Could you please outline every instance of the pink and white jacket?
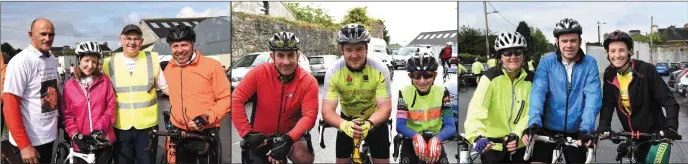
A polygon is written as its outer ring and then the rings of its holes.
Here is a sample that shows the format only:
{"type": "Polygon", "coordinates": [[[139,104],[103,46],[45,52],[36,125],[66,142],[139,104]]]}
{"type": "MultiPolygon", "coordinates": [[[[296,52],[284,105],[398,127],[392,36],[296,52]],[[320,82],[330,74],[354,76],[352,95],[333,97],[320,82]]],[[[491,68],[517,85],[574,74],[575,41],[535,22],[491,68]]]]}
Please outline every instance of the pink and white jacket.
{"type": "MultiPolygon", "coordinates": [[[[93,131],[97,130],[101,130],[104,132],[104,136],[113,144],[116,139],[113,126],[115,122],[116,102],[115,92],[110,80],[107,76],[103,75],[98,78],[94,78],[93,82],[89,86],[81,85],[76,79],[71,78],[65,82],[64,90],[63,93],[64,103],[62,103],[62,113],[65,119],[65,130],[70,137],[77,133],[88,135],[93,131]]],[[[72,147],[77,151],[79,150],[73,142],[72,147]]]]}

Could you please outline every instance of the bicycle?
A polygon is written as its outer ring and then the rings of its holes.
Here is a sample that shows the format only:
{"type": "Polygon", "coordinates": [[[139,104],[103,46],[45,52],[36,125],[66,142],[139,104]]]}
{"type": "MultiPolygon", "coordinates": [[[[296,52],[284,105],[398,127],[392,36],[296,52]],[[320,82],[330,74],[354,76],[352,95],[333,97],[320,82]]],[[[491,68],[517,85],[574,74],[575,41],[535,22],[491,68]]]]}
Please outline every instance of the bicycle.
{"type": "MultiPolygon", "coordinates": [[[[541,135],[533,134],[529,136],[529,140],[524,156],[524,160],[527,162],[532,154],[533,148],[535,141],[539,141],[547,143],[552,143],[557,144],[552,154],[552,163],[557,163],[564,162],[563,153],[566,147],[574,147],[576,148],[580,146],[585,146],[577,143],[578,140],[574,140],[570,137],[567,137],[562,134],[557,134],[553,136],[547,136],[541,135]]],[[[588,147],[585,164],[590,163],[595,160],[596,153],[595,144],[597,143],[592,143],[590,147],[588,147]]],[[[592,141],[596,140],[596,135],[594,135],[592,141]]]]}
{"type": "MultiPolygon", "coordinates": [[[[370,154],[370,150],[368,144],[363,140],[365,139],[354,139],[354,151],[353,149],[351,160],[352,158],[352,163],[357,164],[372,164],[372,158],[370,154]]],[[[323,141],[324,135],[324,129],[327,128],[335,128],[335,127],[328,124],[323,120],[321,118],[319,121],[319,126],[318,128],[320,136],[319,139],[319,143],[321,148],[326,148],[325,144],[323,141]]],[[[391,138],[392,120],[388,118],[387,123],[388,124],[390,131],[390,136],[391,138]]]]}
{"type": "Polygon", "coordinates": [[[209,133],[204,135],[191,133],[178,129],[173,127],[170,121],[170,111],[163,111],[162,114],[163,114],[166,130],[162,130],[154,129],[149,133],[149,137],[152,141],[145,150],[149,151],[152,147],[157,145],[157,142],[153,142],[158,136],[162,136],[166,137],[166,146],[165,152],[163,157],[159,163],[176,163],[176,147],[179,141],[186,139],[195,139],[202,140],[204,143],[203,148],[197,154],[203,154],[210,153],[210,143],[218,143],[214,145],[217,146],[217,163],[222,163],[221,156],[221,144],[216,140],[217,134],[215,133],[209,133]],[[177,138],[178,142],[176,143],[171,141],[171,138],[177,138]]]}
{"type": "MultiPolygon", "coordinates": [[[[629,160],[629,163],[637,163],[637,158],[636,160],[635,154],[639,146],[646,143],[654,144],[663,143],[672,144],[673,140],[668,138],[661,137],[658,133],[621,132],[615,132],[611,131],[609,135],[605,137],[599,139],[606,139],[611,140],[614,144],[618,144],[617,151],[616,161],[619,161],[619,163],[623,163],[623,159],[625,158],[629,160]],[[649,140],[639,142],[641,143],[636,144],[635,140],[641,139],[647,139],[649,140]],[[622,136],[625,139],[621,139],[622,136]]],[[[661,163],[661,161],[653,161],[653,163],[661,163]]],[[[675,140],[681,140],[682,136],[678,136],[680,137],[675,140]]]]}
{"type": "MultiPolygon", "coordinates": [[[[393,154],[392,154],[394,161],[397,161],[398,156],[399,158],[399,152],[400,154],[399,148],[403,143],[405,141],[411,141],[412,143],[412,139],[407,137],[400,134],[398,134],[394,137],[393,142],[394,140],[393,154]]],[[[428,142],[434,135],[432,132],[428,132],[424,131],[420,134],[422,134],[425,141],[428,142]]],[[[457,152],[461,152],[459,154],[463,153],[461,149],[461,146],[457,147],[457,152]]],[[[442,144],[449,142],[451,142],[451,140],[445,140],[442,144]]],[[[405,162],[402,159],[402,163],[409,163],[407,162],[409,161],[405,162]]],[[[419,160],[418,163],[424,163],[424,162],[419,160]]],[[[470,160],[471,162],[472,164],[472,160],[470,160]]]]}

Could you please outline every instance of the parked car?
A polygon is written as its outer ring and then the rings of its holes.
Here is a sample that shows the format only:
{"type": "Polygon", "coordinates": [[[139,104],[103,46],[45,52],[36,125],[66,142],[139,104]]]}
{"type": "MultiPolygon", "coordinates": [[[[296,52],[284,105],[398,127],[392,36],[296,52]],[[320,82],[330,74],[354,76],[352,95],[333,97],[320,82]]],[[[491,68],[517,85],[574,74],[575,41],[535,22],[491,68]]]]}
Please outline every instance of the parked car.
{"type": "Polygon", "coordinates": [[[395,65],[393,66],[395,70],[399,68],[400,67],[404,67],[404,69],[409,58],[411,58],[414,54],[419,48],[423,48],[423,50],[429,52],[432,56],[432,52],[429,48],[425,47],[418,47],[413,46],[409,47],[406,47],[400,48],[398,52],[395,55],[393,64],[395,65]]]}
{"type": "Polygon", "coordinates": [[[467,63],[469,64],[461,64],[466,68],[466,72],[459,76],[463,76],[466,80],[466,81],[470,86],[470,84],[474,84],[477,85],[476,83],[476,79],[477,77],[473,74],[472,73],[472,63],[467,63]]]}
{"type": "Polygon", "coordinates": [[[684,71],[676,77],[676,81],[674,85],[677,87],[674,87],[679,94],[680,95],[684,97],[685,97],[688,95],[687,91],[688,85],[688,71],[684,71]]]}
{"type": "Polygon", "coordinates": [[[452,64],[456,64],[458,66],[459,63],[458,58],[458,53],[454,52],[451,54],[450,62],[448,63],[452,64]]]}
{"type": "Polygon", "coordinates": [[[318,79],[324,79],[326,72],[336,61],[339,57],[335,55],[319,55],[315,56],[312,56],[308,57],[309,62],[311,70],[311,74],[318,79]]]}
{"type": "Polygon", "coordinates": [[[670,63],[670,68],[669,72],[673,72],[680,69],[680,63],[670,63]]]}
{"type": "MultiPolygon", "coordinates": [[[[238,60],[232,65],[230,69],[231,71],[227,73],[230,77],[231,86],[232,90],[237,86],[246,74],[251,69],[256,66],[264,63],[273,62],[269,55],[270,55],[270,52],[255,52],[244,56],[238,60]]],[[[310,67],[308,59],[301,53],[299,53],[298,65],[302,68],[309,72],[310,72],[310,67]]]]}
{"type": "Polygon", "coordinates": [[[669,75],[671,71],[670,70],[670,64],[666,62],[659,62],[655,64],[656,70],[660,75],[664,75],[665,76],[669,75]]]}

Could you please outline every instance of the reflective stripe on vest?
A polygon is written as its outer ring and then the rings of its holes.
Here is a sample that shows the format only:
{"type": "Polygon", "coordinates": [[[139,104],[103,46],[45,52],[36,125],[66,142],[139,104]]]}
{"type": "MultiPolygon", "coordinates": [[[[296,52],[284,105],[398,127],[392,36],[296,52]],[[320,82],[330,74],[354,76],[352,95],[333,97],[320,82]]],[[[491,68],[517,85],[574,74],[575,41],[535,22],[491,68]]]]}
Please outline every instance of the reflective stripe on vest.
{"type": "Polygon", "coordinates": [[[140,52],[136,60],[136,70],[130,73],[122,57],[112,56],[109,61],[105,63],[107,68],[106,74],[110,77],[117,96],[117,106],[116,119],[114,127],[119,129],[126,130],[132,127],[139,129],[145,129],[157,125],[158,117],[157,113],[158,109],[157,99],[157,95],[154,87],[158,66],[153,64],[157,58],[157,54],[149,52],[140,52]],[[146,68],[146,72],[142,71],[140,67],[146,68]]]}
{"type": "Polygon", "coordinates": [[[429,94],[424,96],[419,95],[416,93],[417,89],[412,85],[410,85],[402,89],[402,93],[403,99],[407,104],[408,110],[408,117],[407,126],[414,131],[418,132],[422,132],[424,130],[431,132],[435,134],[439,133],[442,126],[442,116],[441,112],[443,98],[445,90],[443,86],[439,85],[434,85],[432,86],[429,94]]]}

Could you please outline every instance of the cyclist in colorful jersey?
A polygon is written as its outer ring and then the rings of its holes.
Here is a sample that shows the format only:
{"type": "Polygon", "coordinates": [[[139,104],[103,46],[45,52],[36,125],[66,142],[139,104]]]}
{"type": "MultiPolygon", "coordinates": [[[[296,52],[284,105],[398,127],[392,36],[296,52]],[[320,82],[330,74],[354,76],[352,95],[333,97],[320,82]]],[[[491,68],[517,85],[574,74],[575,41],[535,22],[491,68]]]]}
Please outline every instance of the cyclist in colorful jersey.
{"type": "Polygon", "coordinates": [[[327,71],[324,81],[325,89],[327,93],[322,106],[322,118],[330,125],[338,127],[340,131],[337,135],[336,148],[337,163],[349,163],[354,147],[353,138],[364,138],[371,150],[371,156],[375,163],[389,163],[390,142],[388,138],[389,132],[387,125],[387,120],[390,116],[391,108],[391,94],[389,70],[382,61],[367,56],[370,33],[362,24],[348,24],[340,29],[337,41],[341,52],[344,57],[336,61],[334,65],[327,71]],[[338,99],[340,99],[342,115],[336,113],[338,99]],[[353,119],[365,120],[364,124],[360,126],[354,123],[353,119]]]}
{"type": "Polygon", "coordinates": [[[298,66],[298,57],[300,45],[299,39],[292,32],[279,32],[269,39],[270,56],[275,62],[258,65],[249,71],[232,93],[232,120],[239,134],[251,147],[250,158],[257,163],[266,163],[276,161],[284,161],[288,158],[294,163],[313,163],[314,154],[310,152],[303,134],[314,126],[318,111],[318,84],[315,78],[308,72],[298,66]],[[250,124],[246,116],[245,105],[253,95],[257,97],[252,101],[253,106],[250,124]],[[266,137],[276,138],[268,142],[266,137]],[[269,145],[263,145],[266,141],[269,145]],[[277,142],[269,143],[276,140],[277,142]]]}
{"type": "Polygon", "coordinates": [[[450,59],[451,57],[452,51],[452,47],[453,43],[451,42],[447,42],[445,47],[441,49],[440,54],[441,64],[444,69],[447,69],[451,67],[450,59]]]}
{"type": "MultiPolygon", "coordinates": [[[[115,112],[116,108],[115,93],[109,78],[105,75],[100,73],[99,62],[102,57],[102,53],[98,44],[94,42],[84,42],[77,45],[75,50],[78,63],[73,76],[65,82],[64,91],[64,103],[62,103],[62,113],[64,117],[65,131],[71,139],[74,151],[85,153],[92,141],[108,143],[106,145],[112,145],[115,141],[115,134],[113,126],[115,122],[115,112]]],[[[95,163],[103,164],[111,162],[113,150],[112,146],[98,147],[96,151],[90,152],[96,155],[95,163]]],[[[80,158],[75,158],[75,163],[88,163],[80,158]]]]}
{"type": "MultiPolygon", "coordinates": [[[[597,115],[601,107],[601,87],[597,61],[591,56],[586,56],[580,47],[582,43],[581,37],[582,29],[577,20],[565,18],[556,24],[553,33],[556,40],[557,51],[542,58],[537,67],[530,96],[528,129],[524,130],[524,134],[535,133],[541,135],[550,135],[561,134],[576,140],[581,140],[587,145],[591,145],[587,140],[594,129],[597,115]]],[[[558,145],[551,143],[538,142],[534,144],[533,156],[529,159],[533,162],[539,162],[548,163],[552,161],[551,151],[558,145]]],[[[586,159],[587,146],[579,146],[578,148],[568,147],[563,152],[567,163],[584,163],[586,159]]],[[[528,145],[529,135],[523,135],[522,140],[528,145]]]]}
{"type": "Polygon", "coordinates": [[[450,138],[455,134],[456,130],[449,91],[443,85],[433,85],[437,74],[438,64],[434,57],[426,53],[421,53],[417,52],[415,56],[409,59],[406,66],[407,70],[412,81],[412,85],[408,85],[399,91],[399,95],[397,107],[397,120],[396,131],[409,139],[403,139],[403,143],[401,153],[401,163],[417,163],[420,161],[427,163],[448,163],[447,156],[442,146],[442,142],[450,138]],[[433,136],[425,136],[426,132],[433,136]]]}
{"type": "MultiPolygon", "coordinates": [[[[598,127],[598,131],[603,133],[611,131],[611,122],[614,111],[618,111],[617,115],[624,130],[628,132],[655,133],[659,133],[663,136],[670,139],[675,139],[680,138],[677,132],[679,123],[678,118],[680,107],[672,92],[656,71],[655,66],[640,60],[632,60],[634,44],[632,38],[628,33],[617,30],[609,34],[605,39],[603,45],[606,51],[607,58],[610,64],[605,70],[604,74],[603,95],[603,105],[600,114],[600,122],[598,127]]],[[[639,163],[654,163],[656,157],[668,160],[669,152],[663,156],[664,153],[652,152],[648,155],[650,148],[659,146],[659,144],[640,144],[635,155],[639,163]]],[[[666,145],[670,150],[670,145],[666,143],[661,143],[666,145]]],[[[641,139],[636,142],[642,142],[641,139]]]]}
{"type": "Polygon", "coordinates": [[[176,161],[183,163],[221,163],[221,155],[217,151],[220,139],[219,140],[220,121],[226,116],[230,109],[230,86],[229,81],[226,77],[225,70],[221,68],[221,64],[216,60],[205,56],[193,46],[196,40],[196,35],[193,29],[188,26],[180,25],[171,29],[166,39],[171,49],[173,60],[169,63],[164,71],[167,79],[170,94],[171,114],[171,123],[174,129],[178,129],[187,133],[191,133],[214,137],[207,141],[196,139],[182,139],[175,137],[170,137],[168,141],[176,143],[176,161]],[[200,149],[206,143],[210,145],[208,151],[200,149]]]}
{"type": "Polygon", "coordinates": [[[491,68],[487,71],[480,81],[469,104],[465,124],[464,122],[465,135],[469,142],[472,142],[477,152],[481,153],[481,162],[486,163],[522,163],[525,150],[525,145],[516,139],[512,140],[504,137],[514,133],[518,135],[527,127],[529,95],[531,90],[534,73],[527,70],[522,67],[527,48],[527,43],[524,37],[517,32],[504,32],[499,35],[495,41],[495,49],[500,57],[499,65],[491,68]],[[491,142],[495,140],[507,140],[507,144],[491,142]]]}

